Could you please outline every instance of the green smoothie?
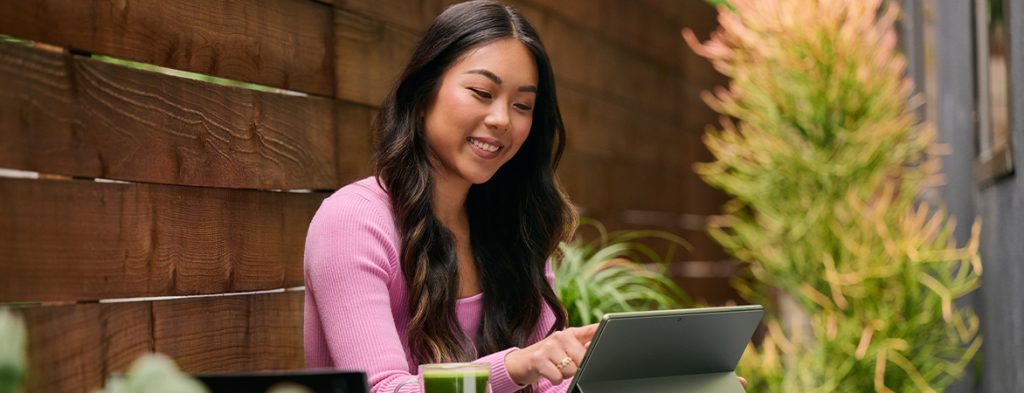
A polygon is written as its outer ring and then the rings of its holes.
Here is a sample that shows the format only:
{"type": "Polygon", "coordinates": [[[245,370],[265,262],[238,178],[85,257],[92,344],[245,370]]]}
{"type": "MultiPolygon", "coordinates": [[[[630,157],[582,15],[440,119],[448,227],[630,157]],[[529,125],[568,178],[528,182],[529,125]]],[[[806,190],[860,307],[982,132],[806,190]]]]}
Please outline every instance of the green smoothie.
{"type": "Polygon", "coordinates": [[[484,369],[482,370],[430,370],[422,373],[422,377],[425,393],[488,393],[489,370],[484,369]]]}

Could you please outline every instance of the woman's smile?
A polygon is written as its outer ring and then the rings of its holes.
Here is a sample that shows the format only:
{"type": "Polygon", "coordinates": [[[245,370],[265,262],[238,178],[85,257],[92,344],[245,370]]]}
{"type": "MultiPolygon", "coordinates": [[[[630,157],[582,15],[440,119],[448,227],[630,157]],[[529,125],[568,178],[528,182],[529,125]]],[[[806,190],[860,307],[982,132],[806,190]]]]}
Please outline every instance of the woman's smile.
{"type": "Polygon", "coordinates": [[[474,152],[483,159],[491,159],[496,158],[500,155],[498,153],[504,146],[497,140],[492,138],[478,137],[467,137],[466,139],[474,152]]]}

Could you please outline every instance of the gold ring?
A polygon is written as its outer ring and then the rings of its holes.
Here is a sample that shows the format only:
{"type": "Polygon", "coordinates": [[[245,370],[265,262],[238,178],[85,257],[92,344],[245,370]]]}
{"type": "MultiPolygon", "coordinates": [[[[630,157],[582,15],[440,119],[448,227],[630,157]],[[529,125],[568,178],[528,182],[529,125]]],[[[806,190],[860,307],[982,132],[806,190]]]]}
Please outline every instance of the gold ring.
{"type": "Polygon", "coordinates": [[[556,365],[558,369],[561,369],[565,367],[571,363],[572,359],[568,356],[566,356],[557,363],[556,365]]]}

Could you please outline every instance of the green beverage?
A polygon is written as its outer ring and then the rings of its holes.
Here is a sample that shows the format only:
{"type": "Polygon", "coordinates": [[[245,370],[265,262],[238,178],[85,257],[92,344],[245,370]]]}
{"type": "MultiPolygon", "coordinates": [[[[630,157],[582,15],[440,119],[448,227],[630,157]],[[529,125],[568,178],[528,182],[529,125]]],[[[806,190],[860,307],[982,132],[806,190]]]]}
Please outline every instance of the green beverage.
{"type": "Polygon", "coordinates": [[[438,364],[428,364],[420,365],[419,370],[420,375],[409,379],[395,386],[393,391],[398,392],[403,385],[419,382],[423,393],[490,393],[489,385],[490,363],[440,363],[438,364]]]}
{"type": "Polygon", "coordinates": [[[422,373],[423,384],[425,393],[488,393],[489,369],[483,369],[481,370],[433,370],[422,373]]]}

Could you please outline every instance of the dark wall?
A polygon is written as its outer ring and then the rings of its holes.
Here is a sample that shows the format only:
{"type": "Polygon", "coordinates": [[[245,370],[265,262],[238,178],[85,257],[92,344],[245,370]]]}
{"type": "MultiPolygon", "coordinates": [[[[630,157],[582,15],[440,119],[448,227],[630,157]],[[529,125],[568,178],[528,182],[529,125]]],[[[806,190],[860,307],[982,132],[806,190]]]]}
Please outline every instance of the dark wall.
{"type": "Polygon", "coordinates": [[[982,219],[981,251],[984,265],[981,288],[963,303],[973,305],[982,320],[983,348],[980,357],[982,368],[979,381],[975,381],[970,369],[964,381],[951,390],[993,392],[1024,392],[1024,269],[1024,178],[1021,174],[1024,165],[1024,49],[1024,3],[1010,0],[1010,122],[1017,173],[1001,179],[990,185],[979,185],[975,176],[974,99],[974,38],[971,12],[972,2],[936,0],[933,4],[934,42],[934,55],[924,61],[934,61],[935,85],[933,112],[928,115],[939,131],[939,142],[948,144],[953,152],[944,159],[944,169],[948,182],[940,192],[952,214],[958,218],[957,238],[961,245],[968,239],[972,218],[982,219]]]}

